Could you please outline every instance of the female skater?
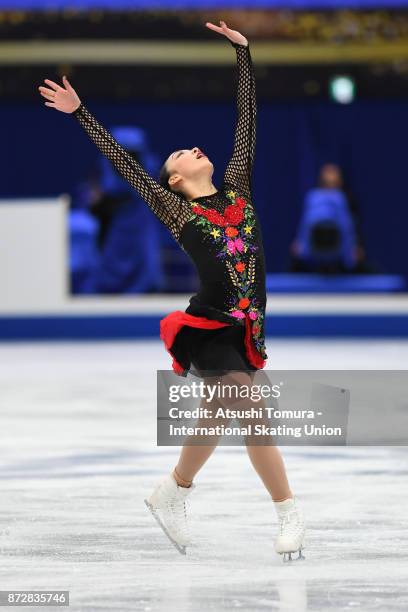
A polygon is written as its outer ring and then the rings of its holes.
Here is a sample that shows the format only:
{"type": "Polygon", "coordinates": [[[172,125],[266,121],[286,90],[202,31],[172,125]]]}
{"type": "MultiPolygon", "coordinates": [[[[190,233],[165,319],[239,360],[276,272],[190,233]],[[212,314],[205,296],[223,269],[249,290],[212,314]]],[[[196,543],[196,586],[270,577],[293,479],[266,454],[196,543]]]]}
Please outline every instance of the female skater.
{"type": "MultiPolygon", "coordinates": [[[[126,180],[134,187],[196,265],[201,283],[200,292],[191,298],[186,312],[175,311],[160,321],[160,335],[171,357],[174,372],[185,377],[189,371],[206,380],[222,379],[251,385],[254,373],[265,366],[264,320],[266,300],[264,255],[259,220],[251,200],[251,179],[256,137],[256,107],[255,80],[248,40],[221,21],[219,26],[206,22],[208,28],[226,37],[236,50],[238,77],[237,103],[238,115],[232,156],[226,168],[222,185],[219,189],[212,183],[213,164],[199,147],[175,151],[165,160],[157,183],[144,169],[111,135],[87,109],[64,75],[62,87],[48,78],[39,89],[49,107],[73,115],[102,152],[126,180]]],[[[184,554],[190,541],[185,501],[195,487],[193,479],[218,444],[213,438],[203,445],[184,444],[177,465],[157,486],[146,503],[173,544],[184,554]]],[[[279,521],[279,530],[274,549],[290,561],[292,552],[298,552],[301,559],[305,532],[304,517],[297,498],[290,490],[280,451],[273,445],[250,445],[246,440],[246,448],[251,461],[273,500],[279,521]]]]}

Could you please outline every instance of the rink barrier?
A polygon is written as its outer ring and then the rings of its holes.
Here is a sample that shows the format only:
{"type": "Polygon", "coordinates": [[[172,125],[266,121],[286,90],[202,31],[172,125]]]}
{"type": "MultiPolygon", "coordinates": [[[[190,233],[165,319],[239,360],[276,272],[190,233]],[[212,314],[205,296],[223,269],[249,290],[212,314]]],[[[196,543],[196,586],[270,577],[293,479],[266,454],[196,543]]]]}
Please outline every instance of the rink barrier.
{"type": "MultiPolygon", "coordinates": [[[[76,315],[0,316],[0,341],[49,340],[98,340],[151,338],[159,340],[159,323],[162,315],[122,315],[76,315]]],[[[389,338],[408,337],[408,314],[374,314],[370,313],[346,314],[266,314],[266,335],[270,337],[328,337],[357,338],[382,337],[389,338]]]]}

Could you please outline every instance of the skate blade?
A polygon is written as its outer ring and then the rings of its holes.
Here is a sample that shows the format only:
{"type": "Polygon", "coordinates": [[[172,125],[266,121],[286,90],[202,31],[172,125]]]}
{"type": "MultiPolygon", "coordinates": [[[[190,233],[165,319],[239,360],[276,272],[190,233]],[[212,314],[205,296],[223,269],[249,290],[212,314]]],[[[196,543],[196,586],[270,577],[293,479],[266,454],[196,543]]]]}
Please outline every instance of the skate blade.
{"type": "Polygon", "coordinates": [[[279,554],[283,555],[283,562],[286,563],[291,563],[299,561],[304,560],[306,559],[304,555],[302,553],[302,549],[297,550],[299,551],[284,552],[279,554]],[[298,557],[294,558],[292,558],[292,554],[296,553],[295,552],[299,553],[298,557]]]}
{"type": "Polygon", "coordinates": [[[151,504],[145,499],[144,501],[146,505],[159,525],[162,529],[168,538],[171,542],[181,554],[186,555],[186,545],[181,545],[175,541],[168,531],[166,527],[163,523],[151,504]]]}

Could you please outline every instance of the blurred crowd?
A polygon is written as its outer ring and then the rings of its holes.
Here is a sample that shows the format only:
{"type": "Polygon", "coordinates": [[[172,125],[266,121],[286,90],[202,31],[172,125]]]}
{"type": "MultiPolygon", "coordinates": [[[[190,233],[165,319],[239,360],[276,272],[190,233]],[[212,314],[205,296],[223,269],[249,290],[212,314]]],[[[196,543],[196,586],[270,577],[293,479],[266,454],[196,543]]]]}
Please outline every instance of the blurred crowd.
{"type": "Polygon", "coordinates": [[[408,40],[408,15],[405,9],[372,9],[296,10],[229,9],[215,10],[171,10],[127,11],[81,8],[49,8],[43,11],[23,10],[0,10],[0,34],[3,39],[33,38],[38,39],[97,37],[120,38],[192,39],[209,38],[202,28],[202,23],[208,21],[218,22],[220,18],[235,25],[238,30],[242,29],[253,39],[266,39],[270,41],[297,41],[346,43],[351,42],[375,43],[408,40]]]}
{"type": "MultiPolygon", "coordinates": [[[[330,11],[279,10],[275,11],[251,11],[250,15],[241,15],[242,20],[245,21],[245,29],[254,37],[267,37],[272,40],[285,41],[335,42],[336,43],[349,42],[376,43],[374,42],[408,40],[408,15],[407,11],[377,10],[361,10],[339,9],[330,11]]],[[[234,14],[234,19],[240,20],[239,12],[234,14]]]]}
{"type": "MultiPolygon", "coordinates": [[[[136,191],[122,178],[104,156],[99,155],[95,169],[73,190],[69,222],[71,290],[73,294],[125,294],[188,291],[194,289],[195,277],[193,269],[166,230],[155,217],[136,191]]],[[[301,214],[296,223],[296,235],[288,250],[289,272],[337,275],[359,273],[367,274],[376,271],[367,260],[361,228],[361,215],[355,198],[345,184],[341,167],[332,163],[326,163],[320,169],[316,187],[305,193],[301,214]]],[[[116,126],[111,129],[114,138],[152,175],[157,175],[157,161],[148,144],[144,130],[135,126],[116,126]]]]}
{"type": "MultiPolygon", "coordinates": [[[[99,154],[95,166],[72,191],[69,219],[71,292],[75,294],[128,294],[181,291],[195,288],[196,278],[187,257],[180,251],[168,232],[156,218],[139,195],[103,155],[99,154]]],[[[158,172],[158,160],[149,147],[145,130],[135,126],[123,125],[112,127],[110,131],[115,139],[153,176],[158,172]]]]}
{"type": "Polygon", "coordinates": [[[361,229],[361,214],[356,200],[352,193],[346,186],[341,168],[337,164],[327,163],[320,168],[317,186],[306,194],[303,204],[302,213],[297,228],[296,237],[291,246],[291,272],[307,272],[325,274],[358,273],[368,273],[376,271],[367,260],[361,229]]]}

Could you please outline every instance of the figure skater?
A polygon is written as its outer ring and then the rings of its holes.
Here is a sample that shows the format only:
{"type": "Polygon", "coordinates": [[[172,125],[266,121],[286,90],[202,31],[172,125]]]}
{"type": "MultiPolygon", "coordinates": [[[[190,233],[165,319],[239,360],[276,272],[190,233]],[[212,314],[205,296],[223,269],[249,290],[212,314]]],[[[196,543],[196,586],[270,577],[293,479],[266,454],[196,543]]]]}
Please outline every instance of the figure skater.
{"type": "MultiPolygon", "coordinates": [[[[264,322],[266,301],[264,256],[260,224],[251,197],[251,178],[256,138],[256,103],[255,80],[248,40],[221,20],[219,26],[207,22],[206,27],[225,37],[236,50],[238,80],[237,91],[237,121],[232,155],[227,165],[222,183],[218,189],[212,182],[214,167],[207,155],[197,146],[172,152],[163,164],[158,182],[124,149],[87,109],[65,76],[62,86],[49,79],[44,80],[48,87],[40,86],[39,91],[46,100],[45,105],[74,116],[100,150],[120,173],[139,193],[157,217],[168,229],[181,248],[190,256],[197,268],[201,284],[199,292],[191,298],[186,312],[174,311],[160,321],[160,336],[171,357],[174,373],[185,377],[189,371],[205,380],[226,379],[250,385],[255,372],[264,368],[267,358],[264,335],[264,322]]],[[[173,544],[183,553],[191,542],[186,509],[187,498],[196,486],[192,481],[218,444],[213,438],[203,445],[184,444],[177,465],[157,486],[146,503],[173,544]]],[[[275,549],[285,560],[291,560],[291,552],[297,552],[303,558],[305,527],[304,518],[298,498],[291,493],[280,451],[273,445],[248,444],[246,439],[246,448],[251,461],[272,499],[278,516],[279,526],[275,549]]]]}

